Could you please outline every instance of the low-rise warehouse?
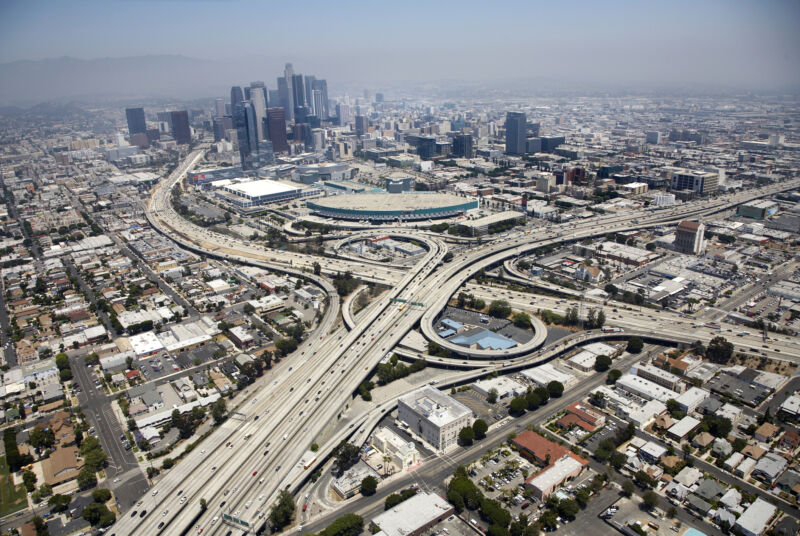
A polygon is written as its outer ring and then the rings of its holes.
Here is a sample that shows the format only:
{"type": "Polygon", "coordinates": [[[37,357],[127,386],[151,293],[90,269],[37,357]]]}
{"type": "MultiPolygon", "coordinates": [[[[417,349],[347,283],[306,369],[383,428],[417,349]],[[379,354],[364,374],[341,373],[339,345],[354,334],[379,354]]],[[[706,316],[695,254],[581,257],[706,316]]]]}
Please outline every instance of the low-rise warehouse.
{"type": "Polygon", "coordinates": [[[405,501],[373,518],[373,523],[379,527],[380,531],[375,536],[419,536],[438,523],[454,513],[454,507],[435,493],[420,492],[405,501]]]}

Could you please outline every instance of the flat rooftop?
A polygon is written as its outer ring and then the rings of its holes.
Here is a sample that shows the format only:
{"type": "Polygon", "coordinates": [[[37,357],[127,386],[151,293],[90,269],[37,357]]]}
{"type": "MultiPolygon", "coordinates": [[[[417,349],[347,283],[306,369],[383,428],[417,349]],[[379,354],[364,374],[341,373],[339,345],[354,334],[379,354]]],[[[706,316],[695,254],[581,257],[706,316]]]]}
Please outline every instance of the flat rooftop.
{"type": "Polygon", "coordinates": [[[381,533],[387,536],[404,536],[425,526],[452,511],[453,507],[438,495],[432,493],[420,492],[405,501],[373,518],[373,522],[380,527],[381,533]]]}
{"type": "Polygon", "coordinates": [[[467,220],[459,222],[459,225],[466,227],[479,227],[514,219],[524,218],[525,214],[515,211],[505,211],[503,212],[499,212],[492,214],[473,220],[467,220]]]}
{"type": "Polygon", "coordinates": [[[411,193],[396,194],[380,193],[363,193],[359,194],[341,195],[315,200],[314,205],[326,208],[341,209],[363,211],[387,211],[431,209],[461,205],[467,203],[472,199],[452,195],[436,193],[423,194],[411,193]]]}
{"type": "Polygon", "coordinates": [[[266,179],[262,180],[257,180],[227,185],[227,188],[248,197],[259,197],[301,190],[298,186],[293,186],[271,180],[266,179]]]}
{"type": "Polygon", "coordinates": [[[473,411],[453,398],[433,387],[429,386],[425,386],[417,390],[401,397],[398,399],[411,408],[417,413],[425,416],[429,421],[438,426],[442,426],[447,424],[466,415],[471,415],[473,411]]]}

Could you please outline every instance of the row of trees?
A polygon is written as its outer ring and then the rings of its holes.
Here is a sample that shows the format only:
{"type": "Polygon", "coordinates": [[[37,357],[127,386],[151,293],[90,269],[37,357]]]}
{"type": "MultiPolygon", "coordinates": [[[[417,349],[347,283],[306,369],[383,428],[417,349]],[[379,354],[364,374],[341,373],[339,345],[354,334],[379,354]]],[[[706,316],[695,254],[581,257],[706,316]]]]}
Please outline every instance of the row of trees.
{"type": "Polygon", "coordinates": [[[564,391],[564,386],[560,382],[552,381],[545,387],[541,386],[529,391],[525,396],[516,397],[512,399],[509,406],[511,415],[521,416],[526,410],[534,410],[545,404],[552,398],[558,398],[562,396],[564,391]]]}
{"type": "Polygon", "coordinates": [[[488,425],[484,419],[478,419],[470,426],[465,427],[460,430],[458,435],[459,441],[464,447],[472,444],[474,440],[481,440],[485,438],[488,430],[488,425]]]}
{"type": "Polygon", "coordinates": [[[485,308],[485,304],[484,300],[475,297],[473,294],[461,292],[457,298],[457,306],[460,308],[465,308],[474,309],[480,311],[485,308]]]}
{"type": "Polygon", "coordinates": [[[82,513],[82,517],[93,526],[107,527],[113,524],[116,520],[116,515],[107,508],[106,504],[111,498],[110,490],[103,488],[93,490],[92,495],[93,501],[86,506],[82,513]]]}

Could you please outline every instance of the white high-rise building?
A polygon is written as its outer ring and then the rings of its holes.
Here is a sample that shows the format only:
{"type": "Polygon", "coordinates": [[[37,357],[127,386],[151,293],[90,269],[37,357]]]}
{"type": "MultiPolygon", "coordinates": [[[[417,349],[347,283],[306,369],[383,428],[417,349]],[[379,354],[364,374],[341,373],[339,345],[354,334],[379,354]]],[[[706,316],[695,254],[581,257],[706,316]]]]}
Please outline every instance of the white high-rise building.
{"type": "Polygon", "coordinates": [[[215,101],[215,117],[224,117],[226,109],[225,103],[226,105],[225,100],[221,98],[217,98],[215,101]]]}

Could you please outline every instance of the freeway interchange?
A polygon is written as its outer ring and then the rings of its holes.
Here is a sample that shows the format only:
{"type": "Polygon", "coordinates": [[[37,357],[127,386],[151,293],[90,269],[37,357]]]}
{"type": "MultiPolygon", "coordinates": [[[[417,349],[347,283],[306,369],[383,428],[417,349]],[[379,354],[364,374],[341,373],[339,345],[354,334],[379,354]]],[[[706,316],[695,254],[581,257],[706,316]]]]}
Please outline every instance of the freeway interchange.
{"type": "MultiPolygon", "coordinates": [[[[627,215],[600,216],[584,223],[557,225],[506,241],[496,241],[462,250],[448,263],[442,262],[448,246],[440,240],[419,232],[413,236],[426,245],[427,253],[414,267],[406,270],[295,253],[273,251],[197,227],[179,217],[170,204],[171,188],[201,159],[203,151],[195,151],[153,190],[146,212],[153,227],[191,251],[227,260],[254,265],[309,278],[328,293],[327,310],[318,328],[303,342],[290,359],[283,360],[236,398],[235,413],[173,468],[132,509],[121,516],[108,534],[205,534],[225,534],[235,526],[239,532],[256,532],[265,526],[271,505],[282,489],[297,492],[310,474],[341,442],[354,434],[361,440],[392,404],[384,404],[353,420],[348,427],[337,426],[360,383],[370,375],[383,356],[394,348],[407,332],[419,324],[426,337],[446,347],[449,343],[438,337],[433,328],[434,321],[451,296],[477,272],[544,245],[566,242],[616,231],[654,226],[723,211],[741,202],[797,186],[800,180],[701,202],[692,202],[675,209],[647,211],[634,226],[627,215]],[[313,262],[321,264],[323,274],[349,270],[360,279],[391,285],[392,289],[361,313],[355,326],[334,328],[339,313],[339,297],[327,279],[310,275],[313,262]],[[310,467],[304,470],[303,453],[322,436],[326,438],[310,467]],[[426,305],[402,307],[393,298],[426,305]]],[[[505,355],[475,355],[469,357],[505,359],[520,357],[519,363],[529,366],[550,352],[512,349],[505,355]]],[[[501,366],[498,361],[487,361],[482,368],[453,373],[453,382],[482,376],[501,366]]],[[[468,355],[471,351],[458,347],[458,354],[468,355]]]]}

